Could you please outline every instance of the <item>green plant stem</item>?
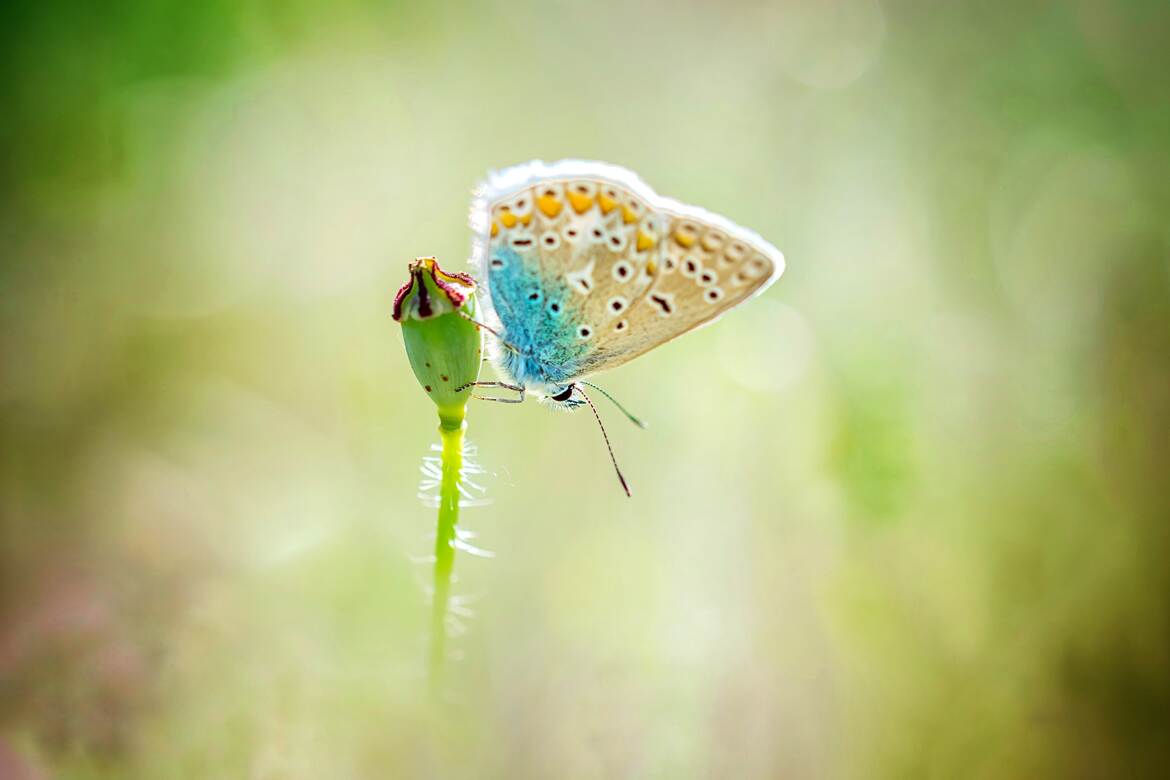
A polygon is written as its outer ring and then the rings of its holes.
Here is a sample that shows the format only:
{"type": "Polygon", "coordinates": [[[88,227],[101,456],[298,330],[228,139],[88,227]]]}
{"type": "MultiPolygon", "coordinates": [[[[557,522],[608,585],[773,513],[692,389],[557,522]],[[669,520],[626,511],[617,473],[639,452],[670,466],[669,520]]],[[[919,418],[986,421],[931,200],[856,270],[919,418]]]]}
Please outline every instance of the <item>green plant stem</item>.
{"type": "Polygon", "coordinates": [[[431,637],[429,672],[432,686],[436,687],[441,683],[446,653],[446,622],[455,552],[455,537],[459,511],[460,495],[458,487],[462,465],[464,435],[466,427],[463,406],[457,409],[441,410],[439,430],[442,444],[440,500],[436,526],[431,637]]]}

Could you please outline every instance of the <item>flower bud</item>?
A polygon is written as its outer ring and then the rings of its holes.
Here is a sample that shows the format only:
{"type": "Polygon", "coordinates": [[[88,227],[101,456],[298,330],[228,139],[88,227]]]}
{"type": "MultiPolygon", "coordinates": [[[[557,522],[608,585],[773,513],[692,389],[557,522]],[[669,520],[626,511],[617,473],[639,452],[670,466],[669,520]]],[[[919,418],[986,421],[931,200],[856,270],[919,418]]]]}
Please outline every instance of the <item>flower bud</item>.
{"type": "Polygon", "coordinates": [[[444,272],[433,257],[421,257],[409,264],[410,279],[398,292],[394,301],[393,318],[401,324],[407,353],[413,372],[426,393],[437,406],[443,427],[457,427],[462,423],[465,405],[471,396],[470,384],[477,380],[481,364],[482,340],[478,327],[467,318],[476,319],[478,311],[475,296],[477,282],[468,274],[444,272]]]}

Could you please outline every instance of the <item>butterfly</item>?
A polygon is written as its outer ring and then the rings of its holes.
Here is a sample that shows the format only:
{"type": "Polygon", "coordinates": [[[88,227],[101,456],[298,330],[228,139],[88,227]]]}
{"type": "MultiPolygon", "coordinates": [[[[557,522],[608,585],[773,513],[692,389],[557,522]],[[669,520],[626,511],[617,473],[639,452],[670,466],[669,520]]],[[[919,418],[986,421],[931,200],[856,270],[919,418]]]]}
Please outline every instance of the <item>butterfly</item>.
{"type": "MultiPolygon", "coordinates": [[[[473,239],[472,267],[487,289],[482,303],[492,324],[482,323],[498,340],[493,362],[508,382],[475,383],[518,391],[519,399],[491,399],[520,402],[528,391],[557,408],[572,409],[586,403],[597,413],[583,386],[605,391],[584,380],[595,373],[619,366],[718,317],[769,287],[785,268],[783,254],[757,234],[708,211],[658,195],[633,172],[611,164],[564,159],[552,164],[534,161],[493,173],[476,189],[471,216],[473,239]]],[[[630,491],[615,461],[614,465],[626,493],[630,491]]]]}

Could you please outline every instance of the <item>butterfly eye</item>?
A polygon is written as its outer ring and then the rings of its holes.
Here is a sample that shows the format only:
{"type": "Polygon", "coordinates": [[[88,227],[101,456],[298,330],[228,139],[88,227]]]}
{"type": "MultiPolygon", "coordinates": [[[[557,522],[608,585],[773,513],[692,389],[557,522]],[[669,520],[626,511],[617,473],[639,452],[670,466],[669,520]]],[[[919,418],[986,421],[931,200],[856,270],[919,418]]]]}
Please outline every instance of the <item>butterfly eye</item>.
{"type": "Polygon", "coordinates": [[[715,303],[722,299],[724,294],[720,288],[716,287],[707,289],[704,295],[705,299],[708,303],[715,303]]]}
{"type": "Polygon", "coordinates": [[[572,384],[560,392],[550,397],[552,401],[561,402],[568,401],[572,395],[574,388],[572,384]]]}

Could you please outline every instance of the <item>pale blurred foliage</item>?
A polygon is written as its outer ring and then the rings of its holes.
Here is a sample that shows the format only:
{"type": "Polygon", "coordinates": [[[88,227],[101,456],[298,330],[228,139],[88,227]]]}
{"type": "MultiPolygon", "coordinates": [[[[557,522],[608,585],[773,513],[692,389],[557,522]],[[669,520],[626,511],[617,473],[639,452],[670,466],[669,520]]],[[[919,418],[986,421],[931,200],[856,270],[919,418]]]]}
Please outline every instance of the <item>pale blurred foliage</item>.
{"type": "Polygon", "coordinates": [[[1170,312],[1167,10],[1164,4],[819,2],[366,5],[159,3],[116,14],[66,2],[5,11],[3,157],[2,605],[0,647],[0,775],[32,777],[518,777],[1135,776],[1163,767],[1170,693],[1165,470],[1170,456],[1170,312]],[[424,688],[425,554],[433,518],[416,497],[419,464],[435,437],[435,416],[412,380],[388,304],[410,258],[429,253],[458,270],[466,257],[468,189],[487,168],[570,155],[630,165],[661,192],[728,214],[783,248],[790,270],[767,295],[721,321],[598,380],[652,425],[642,433],[607,415],[636,498],[621,496],[591,417],[495,405],[475,406],[469,421],[494,503],[464,515],[495,560],[457,559],[458,592],[470,597],[447,704],[433,709],[424,688]]]}

